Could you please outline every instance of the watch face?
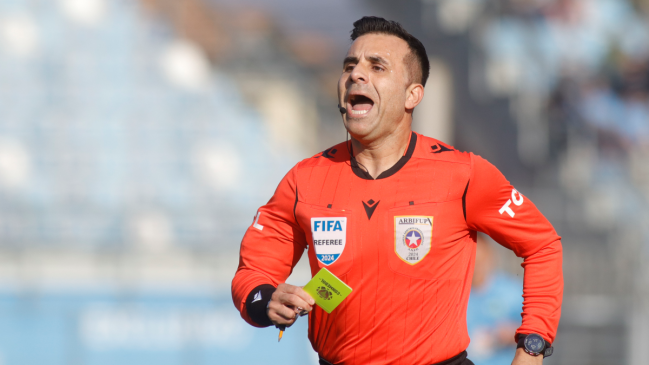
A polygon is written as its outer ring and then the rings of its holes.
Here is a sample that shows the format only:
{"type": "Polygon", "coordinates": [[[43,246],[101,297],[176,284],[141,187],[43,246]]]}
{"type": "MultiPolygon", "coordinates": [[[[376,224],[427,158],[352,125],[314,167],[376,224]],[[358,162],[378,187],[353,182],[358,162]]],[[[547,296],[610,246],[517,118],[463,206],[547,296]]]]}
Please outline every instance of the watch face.
{"type": "Polygon", "coordinates": [[[530,334],[525,338],[524,345],[526,349],[530,352],[536,353],[540,353],[544,349],[545,343],[544,339],[539,335],[537,334],[530,334]]]}

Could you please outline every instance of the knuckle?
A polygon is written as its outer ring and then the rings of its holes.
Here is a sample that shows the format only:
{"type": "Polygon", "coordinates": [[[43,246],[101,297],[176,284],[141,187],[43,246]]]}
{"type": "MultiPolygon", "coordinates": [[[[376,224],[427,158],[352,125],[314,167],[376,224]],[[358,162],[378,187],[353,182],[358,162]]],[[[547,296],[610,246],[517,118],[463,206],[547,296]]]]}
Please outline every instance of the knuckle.
{"type": "Polygon", "coordinates": [[[287,310],[283,312],[282,311],[282,315],[286,320],[290,320],[294,319],[294,313],[292,311],[288,310],[287,310]]]}
{"type": "Polygon", "coordinates": [[[274,322],[278,320],[279,318],[279,317],[276,312],[272,311],[269,311],[268,316],[270,320],[274,322]]]}
{"type": "Polygon", "coordinates": [[[287,298],[289,299],[291,303],[296,304],[299,302],[300,298],[298,295],[294,294],[289,294],[291,295],[287,298]]]}
{"type": "Polygon", "coordinates": [[[291,294],[285,294],[283,295],[282,296],[280,302],[284,305],[290,304],[291,302],[291,294]]]}

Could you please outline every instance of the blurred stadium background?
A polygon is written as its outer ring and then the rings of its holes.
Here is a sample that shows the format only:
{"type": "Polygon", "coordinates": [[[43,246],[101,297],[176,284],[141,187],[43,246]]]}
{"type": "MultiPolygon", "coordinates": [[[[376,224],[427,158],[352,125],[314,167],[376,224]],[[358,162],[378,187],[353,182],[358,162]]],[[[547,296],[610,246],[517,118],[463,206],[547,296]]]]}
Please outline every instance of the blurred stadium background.
{"type": "MultiPolygon", "coordinates": [[[[316,2],[289,0],[4,0],[0,1],[0,364],[253,364],[315,363],[316,358],[306,339],[306,321],[298,322],[277,345],[275,329],[255,330],[242,321],[231,303],[229,285],[237,264],[239,241],[258,208],[269,198],[282,176],[294,163],[346,138],[336,106],[336,84],[353,21],[364,15],[378,15],[400,21],[426,44],[433,65],[425,100],[415,115],[414,129],[488,158],[546,214],[564,240],[565,300],[555,353],[545,364],[645,364],[649,332],[649,0],[333,0],[316,2]]],[[[520,277],[520,260],[500,250],[500,267],[520,277]]],[[[310,277],[302,261],[289,281],[303,285],[310,277]]]]}

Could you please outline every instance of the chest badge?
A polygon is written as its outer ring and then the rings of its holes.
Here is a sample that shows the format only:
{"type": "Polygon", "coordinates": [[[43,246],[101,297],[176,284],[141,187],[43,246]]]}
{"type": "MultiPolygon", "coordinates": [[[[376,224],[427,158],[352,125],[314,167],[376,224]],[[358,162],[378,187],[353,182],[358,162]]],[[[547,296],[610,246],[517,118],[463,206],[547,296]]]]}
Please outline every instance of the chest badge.
{"type": "Polygon", "coordinates": [[[346,243],[346,229],[347,217],[313,217],[311,220],[311,226],[313,245],[318,261],[327,266],[333,264],[343,253],[346,243]]]}
{"type": "Polygon", "coordinates": [[[395,216],[395,253],[405,262],[411,265],[419,263],[429,252],[431,248],[433,228],[433,216],[395,216]]]}

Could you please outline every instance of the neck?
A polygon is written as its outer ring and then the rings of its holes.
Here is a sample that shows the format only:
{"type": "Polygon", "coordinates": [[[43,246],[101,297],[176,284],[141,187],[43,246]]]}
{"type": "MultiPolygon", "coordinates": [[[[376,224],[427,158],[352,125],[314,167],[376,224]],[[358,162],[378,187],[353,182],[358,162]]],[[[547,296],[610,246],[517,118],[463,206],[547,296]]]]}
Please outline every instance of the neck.
{"type": "Polygon", "coordinates": [[[351,141],[354,156],[360,165],[365,167],[368,173],[375,179],[383,172],[387,170],[397,163],[404,154],[409,144],[411,133],[410,124],[402,123],[396,130],[389,134],[378,139],[367,141],[356,138],[352,136],[351,141]]]}

